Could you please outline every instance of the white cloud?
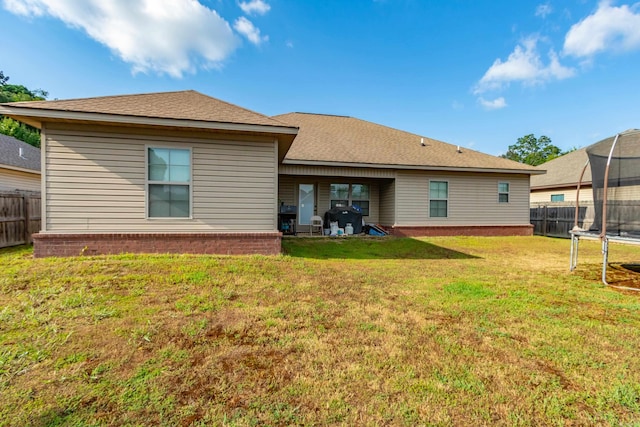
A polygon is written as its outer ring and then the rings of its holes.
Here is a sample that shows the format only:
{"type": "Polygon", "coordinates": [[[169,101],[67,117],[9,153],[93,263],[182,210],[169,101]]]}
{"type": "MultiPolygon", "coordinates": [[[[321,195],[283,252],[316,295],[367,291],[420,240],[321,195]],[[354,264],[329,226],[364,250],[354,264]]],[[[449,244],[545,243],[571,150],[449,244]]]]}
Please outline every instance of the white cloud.
{"type": "Polygon", "coordinates": [[[640,13],[634,13],[633,7],[622,5],[618,7],[611,6],[610,1],[602,1],[595,12],[571,27],[565,37],[563,53],[569,55],[577,57],[590,57],[600,52],[611,50],[629,50],[640,49],[640,13]]]}
{"type": "Polygon", "coordinates": [[[71,27],[84,30],[91,38],[108,47],[124,61],[131,64],[133,72],[150,72],[165,73],[178,78],[186,72],[194,72],[199,67],[217,67],[238,47],[239,41],[227,22],[214,11],[193,0],[3,0],[4,8],[15,14],[27,16],[41,16],[48,15],[61,20],[71,27]]]}
{"type": "Polygon", "coordinates": [[[478,94],[493,90],[501,89],[513,82],[518,81],[528,85],[538,84],[553,80],[560,80],[573,76],[576,71],[560,64],[557,54],[551,49],[548,54],[548,62],[545,66],[537,49],[538,37],[532,37],[519,44],[504,62],[497,58],[475,87],[474,93],[478,94]]]}
{"type": "Polygon", "coordinates": [[[45,12],[45,11],[39,1],[29,0],[3,0],[3,4],[5,9],[15,14],[27,16],[42,16],[45,12]]]}
{"type": "Polygon", "coordinates": [[[485,109],[492,110],[501,109],[506,107],[507,105],[506,101],[504,97],[500,97],[493,100],[485,100],[484,98],[480,97],[478,101],[485,109]]]}
{"type": "Polygon", "coordinates": [[[262,0],[251,0],[247,2],[239,1],[239,6],[243,11],[245,13],[249,15],[256,14],[263,15],[267,13],[271,8],[269,4],[262,0]]]}
{"type": "Polygon", "coordinates": [[[550,4],[546,3],[547,4],[542,4],[538,5],[536,9],[535,16],[542,17],[540,18],[545,18],[554,11],[550,4]]]}
{"type": "Polygon", "coordinates": [[[234,25],[234,29],[238,32],[243,35],[251,42],[256,45],[258,45],[265,41],[268,41],[268,36],[260,36],[260,30],[254,26],[252,22],[245,17],[240,17],[235,21],[234,25]]]}

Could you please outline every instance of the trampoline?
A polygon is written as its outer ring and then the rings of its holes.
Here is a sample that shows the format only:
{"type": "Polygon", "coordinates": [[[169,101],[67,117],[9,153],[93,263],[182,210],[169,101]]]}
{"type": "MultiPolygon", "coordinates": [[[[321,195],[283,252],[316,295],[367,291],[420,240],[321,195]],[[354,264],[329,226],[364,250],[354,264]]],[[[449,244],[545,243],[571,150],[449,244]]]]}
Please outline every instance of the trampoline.
{"type": "MultiPolygon", "coordinates": [[[[599,239],[602,244],[602,282],[607,286],[607,269],[609,253],[609,243],[614,242],[640,245],[640,130],[632,129],[612,136],[587,147],[588,160],[583,169],[578,182],[576,202],[576,213],[574,226],[570,233],[571,237],[570,270],[574,271],[578,262],[579,239],[599,239]],[[593,223],[589,229],[583,229],[578,226],[579,198],[580,186],[587,167],[591,167],[593,199],[595,214],[593,223]]],[[[640,290],[634,288],[625,289],[640,290]]]]}

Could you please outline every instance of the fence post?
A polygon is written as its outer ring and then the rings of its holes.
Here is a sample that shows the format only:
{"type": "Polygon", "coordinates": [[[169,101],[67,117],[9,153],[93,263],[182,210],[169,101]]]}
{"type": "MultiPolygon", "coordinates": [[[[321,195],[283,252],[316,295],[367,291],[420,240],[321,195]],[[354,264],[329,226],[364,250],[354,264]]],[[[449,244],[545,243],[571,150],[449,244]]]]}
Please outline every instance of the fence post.
{"type": "Polygon", "coordinates": [[[29,215],[30,207],[30,197],[26,195],[23,195],[24,204],[23,202],[24,215],[23,215],[25,223],[24,229],[25,237],[25,244],[31,244],[30,221],[30,213],[29,215]]]}
{"type": "Polygon", "coordinates": [[[543,209],[543,236],[547,237],[547,223],[548,211],[548,207],[546,204],[543,209]]]}

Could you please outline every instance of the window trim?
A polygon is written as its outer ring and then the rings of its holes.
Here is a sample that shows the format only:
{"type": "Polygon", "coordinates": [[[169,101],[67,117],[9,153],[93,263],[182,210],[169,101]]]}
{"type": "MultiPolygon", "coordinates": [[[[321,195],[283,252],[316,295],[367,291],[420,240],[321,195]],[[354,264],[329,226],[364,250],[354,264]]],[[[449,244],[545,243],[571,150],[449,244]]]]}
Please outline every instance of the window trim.
{"type": "Polygon", "coordinates": [[[499,200],[497,200],[499,204],[507,204],[511,202],[510,193],[511,188],[510,183],[509,181],[499,181],[497,185],[498,194],[497,199],[499,200]],[[500,191],[500,187],[502,183],[507,185],[507,190],[506,192],[502,191],[500,191]],[[506,194],[508,200],[504,201],[500,200],[500,196],[506,194]]]}
{"type": "Polygon", "coordinates": [[[429,179],[428,210],[428,217],[430,218],[445,219],[449,218],[449,207],[450,191],[449,193],[450,184],[449,180],[441,179],[429,179]],[[431,183],[447,183],[447,196],[445,199],[439,198],[432,198],[431,183]],[[431,216],[431,201],[446,201],[446,216],[431,216]]]}
{"type": "Polygon", "coordinates": [[[144,165],[145,183],[145,219],[153,221],[158,220],[169,220],[173,221],[186,220],[193,220],[193,152],[192,147],[186,147],[178,145],[154,144],[145,144],[145,161],[144,165]],[[185,217],[153,217],[149,215],[149,205],[150,185],[187,185],[189,189],[189,215],[185,217]],[[181,181],[154,181],[149,179],[149,149],[187,150],[189,153],[189,181],[185,182],[181,181]]]}

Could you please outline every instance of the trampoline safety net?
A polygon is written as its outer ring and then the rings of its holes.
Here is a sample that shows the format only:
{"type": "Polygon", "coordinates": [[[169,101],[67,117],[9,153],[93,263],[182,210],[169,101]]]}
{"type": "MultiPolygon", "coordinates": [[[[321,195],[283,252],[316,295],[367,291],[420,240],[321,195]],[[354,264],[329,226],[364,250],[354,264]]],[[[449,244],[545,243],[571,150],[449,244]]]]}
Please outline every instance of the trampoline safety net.
{"type": "Polygon", "coordinates": [[[600,233],[605,232],[609,236],[616,236],[632,238],[640,238],[640,130],[634,128],[593,144],[586,149],[591,167],[593,195],[595,215],[593,224],[589,231],[600,233]]]}

